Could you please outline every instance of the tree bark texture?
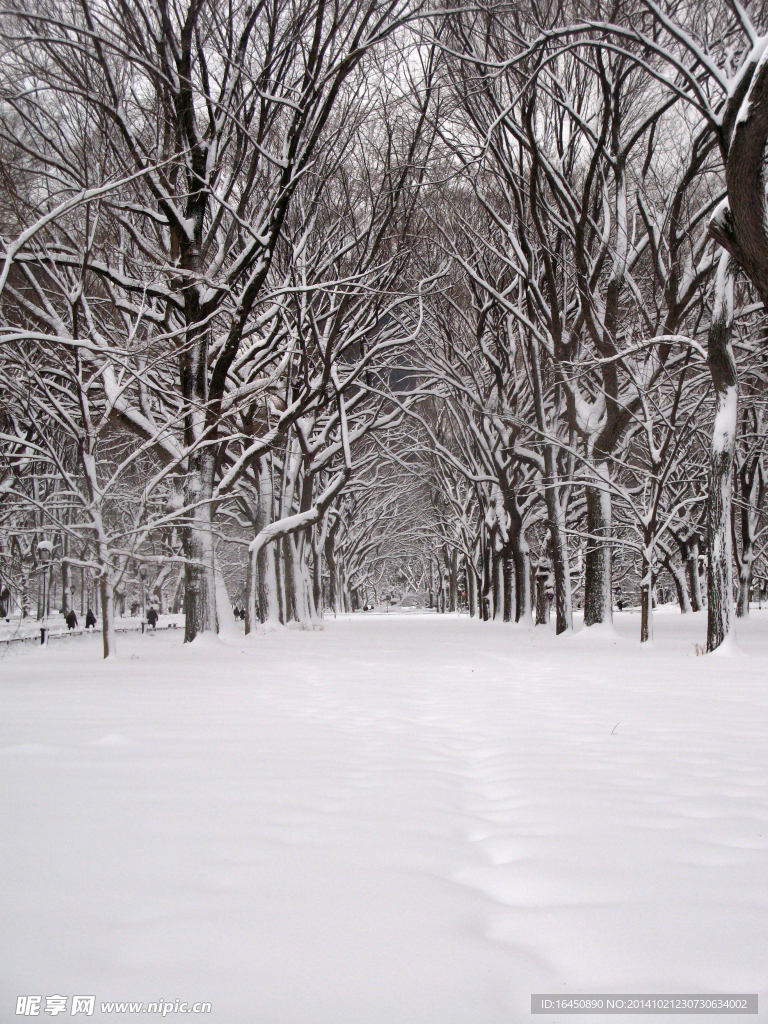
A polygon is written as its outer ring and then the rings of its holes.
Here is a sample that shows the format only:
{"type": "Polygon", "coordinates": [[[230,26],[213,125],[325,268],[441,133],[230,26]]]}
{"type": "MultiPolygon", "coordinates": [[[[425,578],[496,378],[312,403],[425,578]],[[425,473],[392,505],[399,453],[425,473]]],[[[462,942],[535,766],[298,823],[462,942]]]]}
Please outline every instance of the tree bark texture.
{"type": "Polygon", "coordinates": [[[612,509],[611,496],[607,489],[587,485],[586,492],[588,541],[586,549],[585,570],[584,625],[588,626],[612,622],[612,573],[610,540],[612,524],[612,509]]]}
{"type": "Polygon", "coordinates": [[[530,547],[525,536],[522,526],[512,532],[512,544],[515,568],[515,580],[516,608],[515,621],[525,624],[532,625],[531,574],[531,566],[530,547]]]}
{"type": "Polygon", "coordinates": [[[717,271],[714,306],[708,339],[708,362],[715,394],[715,418],[709,464],[709,486],[707,506],[708,560],[708,603],[707,651],[712,651],[722,644],[731,631],[733,612],[732,558],[731,521],[732,475],[738,412],[738,382],[731,342],[733,296],[733,284],[728,253],[722,252],[717,271]]]}
{"type": "Polygon", "coordinates": [[[513,610],[515,606],[515,566],[514,555],[508,544],[503,555],[503,622],[513,622],[513,610]]]}

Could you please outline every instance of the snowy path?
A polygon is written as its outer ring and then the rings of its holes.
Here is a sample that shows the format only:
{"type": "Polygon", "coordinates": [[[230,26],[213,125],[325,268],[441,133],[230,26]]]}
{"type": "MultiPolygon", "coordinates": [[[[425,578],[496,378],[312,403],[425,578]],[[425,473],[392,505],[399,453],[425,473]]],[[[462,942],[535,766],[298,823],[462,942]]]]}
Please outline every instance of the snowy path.
{"type": "Polygon", "coordinates": [[[93,638],[7,656],[0,663],[0,810],[2,814],[0,1022],[13,1020],[17,994],[96,994],[95,1020],[140,1020],[136,1015],[100,1014],[100,1001],[210,1000],[212,1024],[499,1024],[551,1019],[530,1016],[531,992],[759,992],[766,1020],[768,960],[768,617],[756,614],[740,635],[741,653],[730,658],[695,658],[692,644],[703,635],[701,617],[657,616],[655,650],[639,653],[636,617],[621,616],[619,641],[571,639],[449,617],[365,617],[329,622],[321,633],[280,632],[225,646],[216,642],[184,649],[176,634],[121,638],[119,663],[103,665],[93,638]]]}

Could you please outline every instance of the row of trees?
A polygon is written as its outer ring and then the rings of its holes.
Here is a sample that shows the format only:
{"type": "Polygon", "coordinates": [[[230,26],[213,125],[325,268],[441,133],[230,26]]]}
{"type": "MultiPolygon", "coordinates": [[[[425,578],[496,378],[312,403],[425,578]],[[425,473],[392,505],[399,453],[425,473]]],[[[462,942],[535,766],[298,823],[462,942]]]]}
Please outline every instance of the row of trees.
{"type": "Polygon", "coordinates": [[[734,589],[742,615],[763,575],[765,341],[763,303],[768,297],[768,249],[763,154],[768,131],[768,70],[759,16],[733,1],[702,12],[643,0],[620,5],[422,7],[417,0],[358,0],[342,7],[319,0],[274,0],[239,9],[212,1],[15,0],[0,16],[0,159],[4,233],[0,285],[2,581],[23,608],[54,551],[66,603],[75,574],[98,581],[106,656],[114,651],[114,602],[132,579],[169,602],[184,602],[186,640],[219,627],[229,586],[241,591],[249,632],[259,620],[313,622],[325,606],[352,609],[397,579],[423,588],[438,556],[449,609],[465,588],[470,610],[486,618],[545,621],[552,596],[558,633],[572,628],[575,590],[587,626],[609,623],[618,587],[641,590],[641,639],[652,636],[653,595],[659,579],[671,580],[683,611],[708,605],[708,648],[716,648],[730,632],[734,589]]]}
{"type": "MultiPolygon", "coordinates": [[[[538,564],[551,563],[558,632],[572,628],[572,565],[583,549],[583,605],[587,626],[611,621],[616,545],[633,554],[641,589],[641,640],[650,639],[654,583],[662,571],[675,581],[682,609],[702,606],[697,556],[705,546],[708,556],[709,649],[719,646],[730,630],[733,555],[738,563],[739,614],[747,614],[761,526],[764,484],[762,303],[752,301],[759,284],[757,249],[751,264],[728,231],[747,214],[729,207],[733,138],[751,124],[764,41],[741,8],[724,8],[683,27],[658,5],[642,4],[611,25],[558,12],[550,24],[523,25],[505,9],[454,14],[445,24],[445,75],[454,102],[443,131],[445,160],[461,169],[447,177],[434,223],[436,247],[451,259],[451,275],[430,309],[413,365],[417,388],[435,414],[422,419],[423,448],[441,498],[446,542],[464,553],[470,608],[479,589],[481,614],[503,607],[504,618],[529,618],[533,602],[530,536],[534,536],[538,564]],[[738,381],[748,397],[738,414],[738,381]],[[734,475],[739,503],[732,505],[734,475]]],[[[755,195],[764,196],[760,161],[751,181],[755,195]]],[[[733,181],[742,190],[747,170],[733,181]]]]}

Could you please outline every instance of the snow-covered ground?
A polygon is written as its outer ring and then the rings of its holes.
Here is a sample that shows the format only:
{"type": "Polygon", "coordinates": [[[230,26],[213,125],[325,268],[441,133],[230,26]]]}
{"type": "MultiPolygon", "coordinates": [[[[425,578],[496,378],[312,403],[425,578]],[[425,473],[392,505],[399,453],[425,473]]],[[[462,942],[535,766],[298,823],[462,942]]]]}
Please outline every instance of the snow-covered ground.
{"type": "Polygon", "coordinates": [[[12,1021],[18,995],[46,996],[96,995],[94,1021],[137,1020],[142,1016],[101,1012],[104,1001],[211,1001],[211,1014],[167,1017],[230,1024],[512,1024],[531,1019],[530,993],[759,992],[765,1020],[768,961],[768,612],[754,612],[730,657],[697,657],[693,644],[703,642],[703,618],[658,613],[654,648],[640,651],[637,615],[617,615],[618,636],[555,638],[554,633],[435,615],[361,615],[327,622],[321,632],[284,631],[183,646],[179,632],[119,636],[120,661],[102,663],[99,638],[82,636],[44,648],[21,645],[0,651],[1,885],[0,1022],[12,1021]]]}

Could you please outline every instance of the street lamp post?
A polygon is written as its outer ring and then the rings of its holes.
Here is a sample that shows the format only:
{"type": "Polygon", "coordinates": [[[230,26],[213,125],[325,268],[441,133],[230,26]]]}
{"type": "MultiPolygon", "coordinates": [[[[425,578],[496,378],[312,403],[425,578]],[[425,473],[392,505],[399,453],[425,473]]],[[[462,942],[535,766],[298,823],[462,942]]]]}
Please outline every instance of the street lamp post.
{"type": "Polygon", "coordinates": [[[142,612],[142,617],[146,620],[146,583],[148,572],[146,565],[141,565],[139,569],[139,576],[141,584],[142,612]]]}
{"type": "MultiPolygon", "coordinates": [[[[42,611],[41,617],[44,623],[47,615],[47,608],[48,590],[49,584],[48,580],[49,568],[51,563],[53,548],[52,542],[44,539],[37,542],[37,549],[39,558],[43,567],[43,592],[42,611]]],[[[44,624],[41,628],[41,644],[46,643],[47,637],[47,629],[44,624]]]]}

